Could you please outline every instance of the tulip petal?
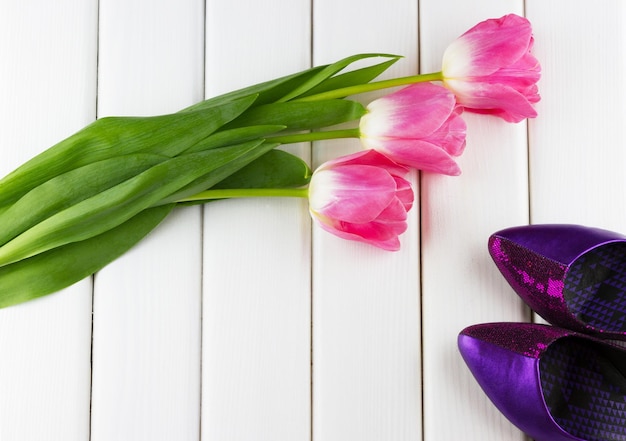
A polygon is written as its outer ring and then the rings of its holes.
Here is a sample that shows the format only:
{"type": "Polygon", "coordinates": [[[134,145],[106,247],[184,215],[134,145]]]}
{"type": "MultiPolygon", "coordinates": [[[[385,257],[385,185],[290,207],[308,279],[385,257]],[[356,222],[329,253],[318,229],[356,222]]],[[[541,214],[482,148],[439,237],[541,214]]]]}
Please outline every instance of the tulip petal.
{"type": "Polygon", "coordinates": [[[526,96],[529,101],[534,102],[539,102],[539,97],[536,84],[540,78],[541,74],[541,67],[538,62],[532,55],[521,59],[513,65],[503,67],[488,77],[491,83],[498,83],[508,85],[526,96]]]}
{"type": "Polygon", "coordinates": [[[377,149],[384,154],[388,154],[398,161],[410,167],[420,170],[434,172],[454,176],[459,175],[461,171],[453,157],[438,145],[432,143],[424,140],[386,140],[384,143],[380,143],[377,149]]]}
{"type": "Polygon", "coordinates": [[[400,90],[394,93],[373,101],[367,107],[368,113],[361,118],[360,129],[363,139],[387,137],[402,138],[420,138],[430,135],[441,127],[455,107],[456,101],[453,93],[444,87],[430,83],[417,83],[400,90]]]}
{"type": "Polygon", "coordinates": [[[540,79],[541,67],[538,61],[530,52],[534,43],[530,22],[523,17],[511,14],[498,19],[487,20],[478,24],[453,42],[444,53],[442,68],[443,84],[456,94],[458,103],[464,106],[468,111],[498,116],[510,122],[518,122],[526,118],[536,117],[537,113],[532,105],[540,100],[536,83],[540,79]]]}
{"type": "Polygon", "coordinates": [[[415,198],[413,190],[411,184],[406,180],[400,177],[394,177],[396,184],[396,196],[404,206],[405,211],[409,211],[412,207],[415,198]]]}
{"type": "MultiPolygon", "coordinates": [[[[459,82],[457,89],[459,92],[459,101],[462,105],[466,106],[467,110],[477,113],[490,114],[500,117],[509,122],[519,122],[526,118],[530,118],[534,117],[538,114],[532,104],[538,100],[538,96],[531,101],[523,94],[510,86],[505,84],[489,83],[467,83],[459,82]]],[[[530,89],[536,92],[536,88],[530,89]]],[[[535,97],[536,93],[530,96],[535,97]]]]}
{"type": "Polygon", "coordinates": [[[361,120],[360,128],[362,145],[366,148],[378,151],[400,164],[422,170],[435,171],[453,175],[460,174],[460,169],[450,157],[460,155],[465,148],[466,125],[461,116],[463,108],[457,105],[454,94],[444,87],[428,83],[418,83],[382,98],[374,101],[368,107],[368,113],[361,120]]]}
{"type": "Polygon", "coordinates": [[[528,52],[532,37],[532,31],[530,23],[526,18],[510,14],[501,18],[486,20],[478,24],[466,32],[451,44],[444,53],[442,70],[446,78],[460,78],[489,75],[503,66],[509,65],[515,62],[528,52]]]}
{"type": "Polygon", "coordinates": [[[389,251],[396,251],[400,249],[400,244],[398,235],[403,233],[406,229],[406,223],[404,223],[404,228],[397,228],[390,232],[388,225],[375,222],[360,224],[342,223],[335,231],[326,230],[342,238],[367,243],[389,251]]]}
{"type": "Polygon", "coordinates": [[[448,120],[444,123],[440,129],[424,139],[432,144],[439,146],[449,154],[453,156],[458,156],[462,154],[466,145],[466,131],[467,127],[465,122],[460,116],[462,112],[462,107],[458,106],[448,120]]]}
{"type": "Polygon", "coordinates": [[[313,173],[309,188],[309,208],[313,218],[321,228],[341,238],[363,242],[388,250],[397,250],[401,246],[397,237],[407,229],[407,212],[413,204],[414,196],[410,183],[402,177],[408,172],[407,168],[398,165],[382,154],[372,150],[350,155],[326,162],[313,173]]]}
{"type": "Polygon", "coordinates": [[[327,217],[341,219],[348,222],[368,222],[376,218],[391,202],[395,193],[395,182],[391,175],[384,170],[376,167],[365,165],[339,166],[331,170],[322,171],[318,174],[310,189],[310,203],[313,210],[322,213],[327,217]]]}
{"type": "Polygon", "coordinates": [[[374,150],[365,150],[341,157],[328,161],[321,166],[318,170],[334,168],[337,165],[347,166],[348,165],[369,165],[382,168],[392,175],[405,176],[408,172],[407,168],[393,161],[386,156],[374,150]]]}
{"type": "Polygon", "coordinates": [[[397,222],[404,223],[407,219],[407,212],[403,204],[396,196],[391,202],[379,215],[376,219],[377,222],[386,223],[392,223],[397,222]]]}

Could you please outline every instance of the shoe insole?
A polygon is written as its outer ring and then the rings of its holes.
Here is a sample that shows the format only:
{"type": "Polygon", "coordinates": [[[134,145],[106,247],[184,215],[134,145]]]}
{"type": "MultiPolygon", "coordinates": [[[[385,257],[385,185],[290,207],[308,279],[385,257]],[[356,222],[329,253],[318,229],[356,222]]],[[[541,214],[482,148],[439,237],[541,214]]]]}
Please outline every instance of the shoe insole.
{"type": "Polygon", "coordinates": [[[569,434],[590,441],[626,441],[626,359],[624,351],[598,345],[576,337],[566,337],[553,343],[542,356],[539,363],[540,378],[545,402],[555,422],[569,434]]]}
{"type": "Polygon", "coordinates": [[[626,332],[626,243],[616,242],[598,247],[581,256],[570,266],[564,281],[564,298],[571,312],[580,320],[598,329],[615,332],[626,332]]]}

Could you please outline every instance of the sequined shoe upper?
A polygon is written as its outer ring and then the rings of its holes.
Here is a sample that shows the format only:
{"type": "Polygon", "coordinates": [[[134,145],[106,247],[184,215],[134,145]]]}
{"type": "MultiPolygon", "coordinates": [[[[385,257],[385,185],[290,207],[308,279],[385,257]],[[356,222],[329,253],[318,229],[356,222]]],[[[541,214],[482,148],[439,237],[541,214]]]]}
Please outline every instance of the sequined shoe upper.
{"type": "Polygon", "coordinates": [[[547,321],[558,326],[607,338],[626,340],[626,236],[605,230],[573,225],[531,225],[511,228],[494,233],[489,240],[489,251],[496,265],[512,287],[529,306],[547,321]]]}

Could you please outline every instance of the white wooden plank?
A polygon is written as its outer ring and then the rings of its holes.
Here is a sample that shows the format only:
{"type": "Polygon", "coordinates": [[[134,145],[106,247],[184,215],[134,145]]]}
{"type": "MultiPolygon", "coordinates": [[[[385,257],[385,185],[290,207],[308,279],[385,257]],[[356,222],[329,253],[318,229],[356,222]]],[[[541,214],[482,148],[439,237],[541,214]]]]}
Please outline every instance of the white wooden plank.
{"type": "MultiPolygon", "coordinates": [[[[401,236],[402,249],[394,253],[337,238],[315,227],[313,247],[313,373],[313,438],[317,440],[421,440],[421,396],[420,321],[418,229],[419,205],[417,201],[409,217],[409,230],[401,236]]],[[[385,77],[409,75],[417,72],[417,2],[401,0],[387,1],[383,5],[378,1],[333,1],[322,0],[314,2],[314,64],[328,63],[352,54],[363,52],[397,53],[406,56],[385,77]]],[[[359,141],[315,142],[313,154],[315,166],[329,159],[361,150],[359,141]]],[[[366,101],[383,93],[361,98],[366,101]]],[[[416,185],[416,173],[410,177],[416,185]]]]}
{"type": "MultiPolygon", "coordinates": [[[[26,2],[0,2],[0,97],[0,173],[4,175],[36,154],[71,134],[95,118],[95,105],[97,1],[61,0],[55,3],[34,0],[26,2]]],[[[44,439],[56,441],[86,440],[89,435],[90,362],[91,338],[91,281],[87,279],[57,294],[0,311],[0,439],[31,441],[44,439]]]]}
{"type": "MultiPolygon", "coordinates": [[[[200,427],[201,245],[201,211],[199,206],[176,211],[145,240],[134,249],[96,275],[94,301],[94,317],[92,419],[92,440],[198,440],[200,427]]],[[[168,0],[150,1],[105,0],[100,2],[100,37],[98,115],[150,115],[175,111],[202,99],[204,21],[203,2],[198,0],[168,0]]]]}
{"type": "Polygon", "coordinates": [[[204,61],[204,2],[200,0],[185,0],[181,2],[170,0],[147,1],[143,0],[124,1],[120,0],[102,0],[100,6],[99,73],[98,82],[98,116],[114,115],[154,115],[173,112],[203,99],[204,61]]]}
{"type": "Polygon", "coordinates": [[[133,440],[140,439],[163,440],[198,440],[200,427],[200,240],[197,233],[200,228],[198,215],[182,210],[174,213],[148,238],[97,275],[94,304],[93,380],[92,407],[92,440],[133,440]]]}
{"type": "MultiPolygon", "coordinates": [[[[205,207],[204,251],[202,440],[307,440],[310,433],[310,225],[305,200],[220,200],[205,207]]],[[[309,2],[302,0],[234,0],[229,2],[209,0],[207,4],[206,69],[206,91],[210,96],[308,68],[310,60],[310,27],[309,2]]],[[[308,158],[308,145],[290,146],[290,151],[308,158]]]]}
{"type": "MultiPolygon", "coordinates": [[[[468,128],[467,147],[459,162],[463,172],[458,178],[424,174],[422,181],[422,225],[424,401],[425,440],[455,439],[474,440],[521,440],[525,437],[500,414],[482,392],[459,355],[456,343],[458,332],[467,325],[484,322],[529,320],[530,316],[495,268],[487,252],[487,240],[490,234],[501,228],[528,222],[527,152],[526,123],[509,124],[495,118],[465,113],[468,128]]],[[[440,2],[425,0],[420,3],[421,67],[423,72],[440,71],[443,52],[448,44],[472,26],[485,19],[499,17],[508,13],[523,14],[523,1],[440,2]]]]}
{"type": "Polygon", "coordinates": [[[536,53],[544,62],[544,70],[541,81],[542,100],[538,108],[542,116],[530,125],[531,188],[536,189],[532,192],[531,209],[533,223],[575,223],[606,228],[616,231],[626,231],[626,201],[621,195],[626,182],[623,165],[626,161],[625,136],[623,128],[623,120],[626,113],[626,85],[623,80],[626,73],[624,58],[626,51],[626,3],[616,0],[605,1],[600,8],[581,0],[570,2],[556,0],[551,2],[527,1],[528,16],[535,23],[537,38],[536,53]]]}

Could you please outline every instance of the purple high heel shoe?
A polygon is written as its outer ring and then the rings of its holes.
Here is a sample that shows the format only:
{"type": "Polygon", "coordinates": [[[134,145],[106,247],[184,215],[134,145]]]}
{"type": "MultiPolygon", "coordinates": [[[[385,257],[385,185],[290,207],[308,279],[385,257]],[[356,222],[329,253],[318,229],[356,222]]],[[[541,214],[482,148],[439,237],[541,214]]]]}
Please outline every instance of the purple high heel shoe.
{"type": "Polygon", "coordinates": [[[471,326],[463,330],[458,337],[459,349],[466,363],[483,390],[495,405],[510,421],[536,441],[626,441],[626,351],[605,341],[587,335],[545,325],[525,323],[494,323],[471,326]]]}
{"type": "Polygon", "coordinates": [[[604,338],[626,340],[626,236],[606,230],[573,225],[529,225],[502,230],[493,234],[489,240],[489,251],[495,263],[508,282],[529,307],[551,324],[561,327],[591,334],[604,338]]]}

